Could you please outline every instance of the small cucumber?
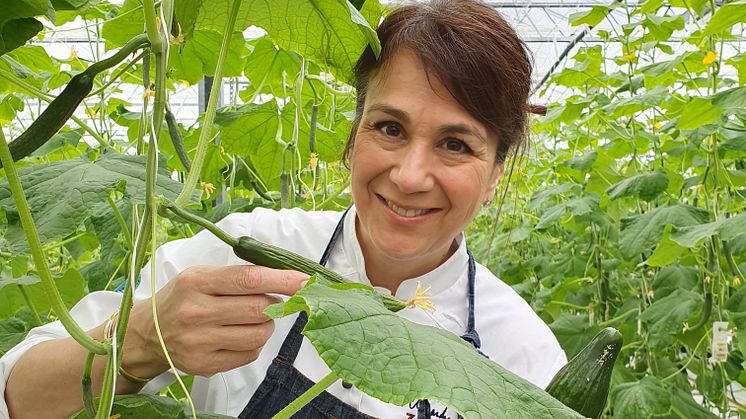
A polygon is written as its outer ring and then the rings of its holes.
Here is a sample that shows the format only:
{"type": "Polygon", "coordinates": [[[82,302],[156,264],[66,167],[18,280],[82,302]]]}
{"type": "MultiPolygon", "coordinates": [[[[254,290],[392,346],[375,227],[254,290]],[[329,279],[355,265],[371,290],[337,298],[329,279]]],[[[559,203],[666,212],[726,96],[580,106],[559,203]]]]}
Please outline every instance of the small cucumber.
{"type": "MultiPolygon", "coordinates": [[[[338,283],[343,283],[350,282],[338,274],[315,262],[302,256],[278,247],[264,243],[247,236],[243,236],[238,238],[237,244],[233,246],[234,253],[243,260],[250,262],[254,264],[276,269],[285,269],[294,270],[305,273],[309,275],[319,274],[331,281],[338,283]]],[[[396,312],[407,306],[401,301],[389,295],[382,295],[384,304],[390,310],[396,312]]]]}
{"type": "Polygon", "coordinates": [[[603,412],[608,396],[613,366],[622,346],[622,336],[616,328],[608,327],[599,332],[593,339],[556,374],[546,388],[548,393],[569,407],[586,417],[598,419],[603,412]]]}

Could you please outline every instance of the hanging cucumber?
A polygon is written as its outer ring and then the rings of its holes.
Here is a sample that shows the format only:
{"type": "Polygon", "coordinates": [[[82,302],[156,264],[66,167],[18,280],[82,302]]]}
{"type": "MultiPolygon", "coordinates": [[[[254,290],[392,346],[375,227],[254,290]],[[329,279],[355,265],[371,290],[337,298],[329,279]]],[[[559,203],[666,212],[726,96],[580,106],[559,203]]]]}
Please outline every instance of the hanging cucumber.
{"type": "Polygon", "coordinates": [[[165,118],[171,140],[177,155],[182,165],[187,172],[191,170],[191,162],[175,117],[167,103],[165,110],[165,118]]]}
{"type": "Polygon", "coordinates": [[[586,417],[597,419],[601,416],[607,400],[614,363],[622,347],[622,336],[616,328],[608,327],[599,332],[594,338],[557,373],[546,388],[548,393],[572,409],[586,417]]]}
{"type": "Polygon", "coordinates": [[[141,34],[132,39],[114,55],[91,65],[84,71],[74,76],[63,90],[25,131],[9,144],[13,161],[17,161],[29,155],[46,143],[53,135],[57,133],[72,115],[83,100],[92,91],[94,79],[99,73],[116,65],[131,53],[149,44],[145,34],[141,34]]]}

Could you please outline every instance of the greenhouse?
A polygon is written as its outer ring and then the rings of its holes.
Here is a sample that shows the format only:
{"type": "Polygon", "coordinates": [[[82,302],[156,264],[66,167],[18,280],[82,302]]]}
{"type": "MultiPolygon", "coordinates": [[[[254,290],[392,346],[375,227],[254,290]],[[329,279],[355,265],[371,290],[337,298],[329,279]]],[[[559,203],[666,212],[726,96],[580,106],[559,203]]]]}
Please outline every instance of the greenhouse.
{"type": "Polygon", "coordinates": [[[745,0],[416,0],[12,0],[0,10],[0,392],[0,418],[66,418],[746,418],[746,21],[745,0]]]}

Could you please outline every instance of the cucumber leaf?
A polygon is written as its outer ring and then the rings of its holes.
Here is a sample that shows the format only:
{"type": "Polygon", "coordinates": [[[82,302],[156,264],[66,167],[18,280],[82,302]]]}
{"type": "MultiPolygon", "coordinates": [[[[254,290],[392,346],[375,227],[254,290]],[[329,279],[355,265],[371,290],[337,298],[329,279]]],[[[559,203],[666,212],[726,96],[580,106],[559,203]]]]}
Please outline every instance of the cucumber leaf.
{"type": "Polygon", "coordinates": [[[668,413],[671,407],[671,397],[669,391],[665,389],[661,381],[657,377],[648,376],[639,381],[621,384],[614,388],[611,393],[612,403],[614,407],[614,417],[625,418],[647,418],[668,413]]]}
{"type": "Polygon", "coordinates": [[[664,229],[667,224],[679,227],[701,224],[706,221],[708,215],[707,211],[683,204],[676,204],[668,206],[657,207],[649,212],[622,220],[623,229],[620,236],[620,250],[623,256],[628,260],[659,243],[663,235],[664,229]]]}
{"type": "MultiPolygon", "coordinates": [[[[107,204],[108,195],[122,182],[126,184],[124,192],[136,202],[143,202],[145,193],[145,156],[128,156],[115,153],[109,153],[91,162],[84,158],[80,158],[24,167],[18,171],[42,243],[47,243],[62,239],[73,233],[83,221],[90,217],[98,206],[107,204]]],[[[173,200],[181,189],[181,183],[170,179],[167,169],[158,174],[158,191],[173,200]]],[[[23,252],[27,247],[25,236],[17,223],[11,223],[6,234],[12,252],[23,252]]],[[[7,207],[8,218],[15,218],[15,208],[6,178],[0,181],[0,207],[7,207]]]]}
{"type": "Polygon", "coordinates": [[[615,184],[608,188],[607,192],[611,199],[616,199],[621,197],[638,195],[642,200],[651,201],[661,193],[667,189],[669,181],[667,175],[662,171],[655,171],[648,173],[644,173],[633,176],[615,184]]]}
{"type": "Polygon", "coordinates": [[[380,295],[371,287],[360,284],[333,284],[321,277],[316,277],[286,302],[271,306],[264,312],[274,319],[305,310],[310,319],[302,332],[312,343],[321,357],[336,375],[368,394],[388,403],[402,405],[422,399],[435,400],[453,409],[466,418],[495,417],[528,418],[577,418],[582,417],[532,384],[513,374],[481,355],[470,345],[450,332],[432,327],[413,323],[384,308],[380,295]]]}

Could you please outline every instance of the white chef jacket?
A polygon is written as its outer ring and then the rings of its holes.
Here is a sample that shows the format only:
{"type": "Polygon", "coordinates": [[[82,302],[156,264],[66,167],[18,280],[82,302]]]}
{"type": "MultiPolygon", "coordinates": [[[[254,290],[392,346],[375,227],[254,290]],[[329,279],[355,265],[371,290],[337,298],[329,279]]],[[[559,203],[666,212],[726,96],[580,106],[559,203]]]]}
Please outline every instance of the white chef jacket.
{"type": "MultiPolygon", "coordinates": [[[[566,356],[549,328],[513,289],[498,279],[484,266],[476,264],[475,323],[482,342],[481,351],[494,361],[543,389],[566,361],[566,356]]],[[[282,247],[318,262],[342,213],[329,211],[306,212],[300,209],[272,210],[257,208],[253,212],[231,214],[218,223],[219,227],[234,236],[249,235],[261,241],[282,247]]],[[[401,310],[397,314],[414,322],[449,330],[460,337],[467,329],[468,258],[465,240],[461,234],[457,239],[459,248],[447,261],[429,273],[402,282],[395,295],[402,300],[412,298],[419,280],[424,288],[430,286],[429,295],[438,309],[432,313],[417,309],[401,310]]],[[[297,315],[275,320],[275,331],[264,347],[258,359],[247,365],[209,377],[194,377],[192,396],[198,410],[238,416],[264,378],[266,370],[277,354],[297,315]]],[[[169,242],[160,247],[155,255],[157,290],[184,269],[196,265],[225,265],[246,263],[233,254],[232,249],[207,231],[202,231],[193,237],[169,242]]],[[[332,252],[327,266],[349,280],[369,284],[362,253],[355,232],[355,210],[353,206],[345,219],[343,232],[332,252]]],[[[346,389],[338,381],[326,390],[336,397],[367,415],[383,418],[408,418],[417,413],[416,406],[395,406],[366,395],[354,387],[346,389]]],[[[99,290],[86,295],[70,312],[85,331],[102,323],[119,308],[121,293],[99,290]]],[[[5,384],[14,365],[23,353],[34,345],[47,340],[69,336],[58,320],[31,330],[25,340],[0,358],[0,393],[4,394],[5,384]]],[[[294,367],[316,383],[331,372],[305,337],[294,367]]],[[[135,292],[135,301],[151,297],[150,264],[142,270],[142,279],[135,292]]],[[[155,392],[174,381],[171,373],[167,372],[152,380],[142,391],[155,392]]],[[[456,413],[432,401],[432,408],[440,418],[457,418],[456,413]]],[[[4,397],[0,399],[0,418],[8,418],[8,409],[4,397]]]]}

